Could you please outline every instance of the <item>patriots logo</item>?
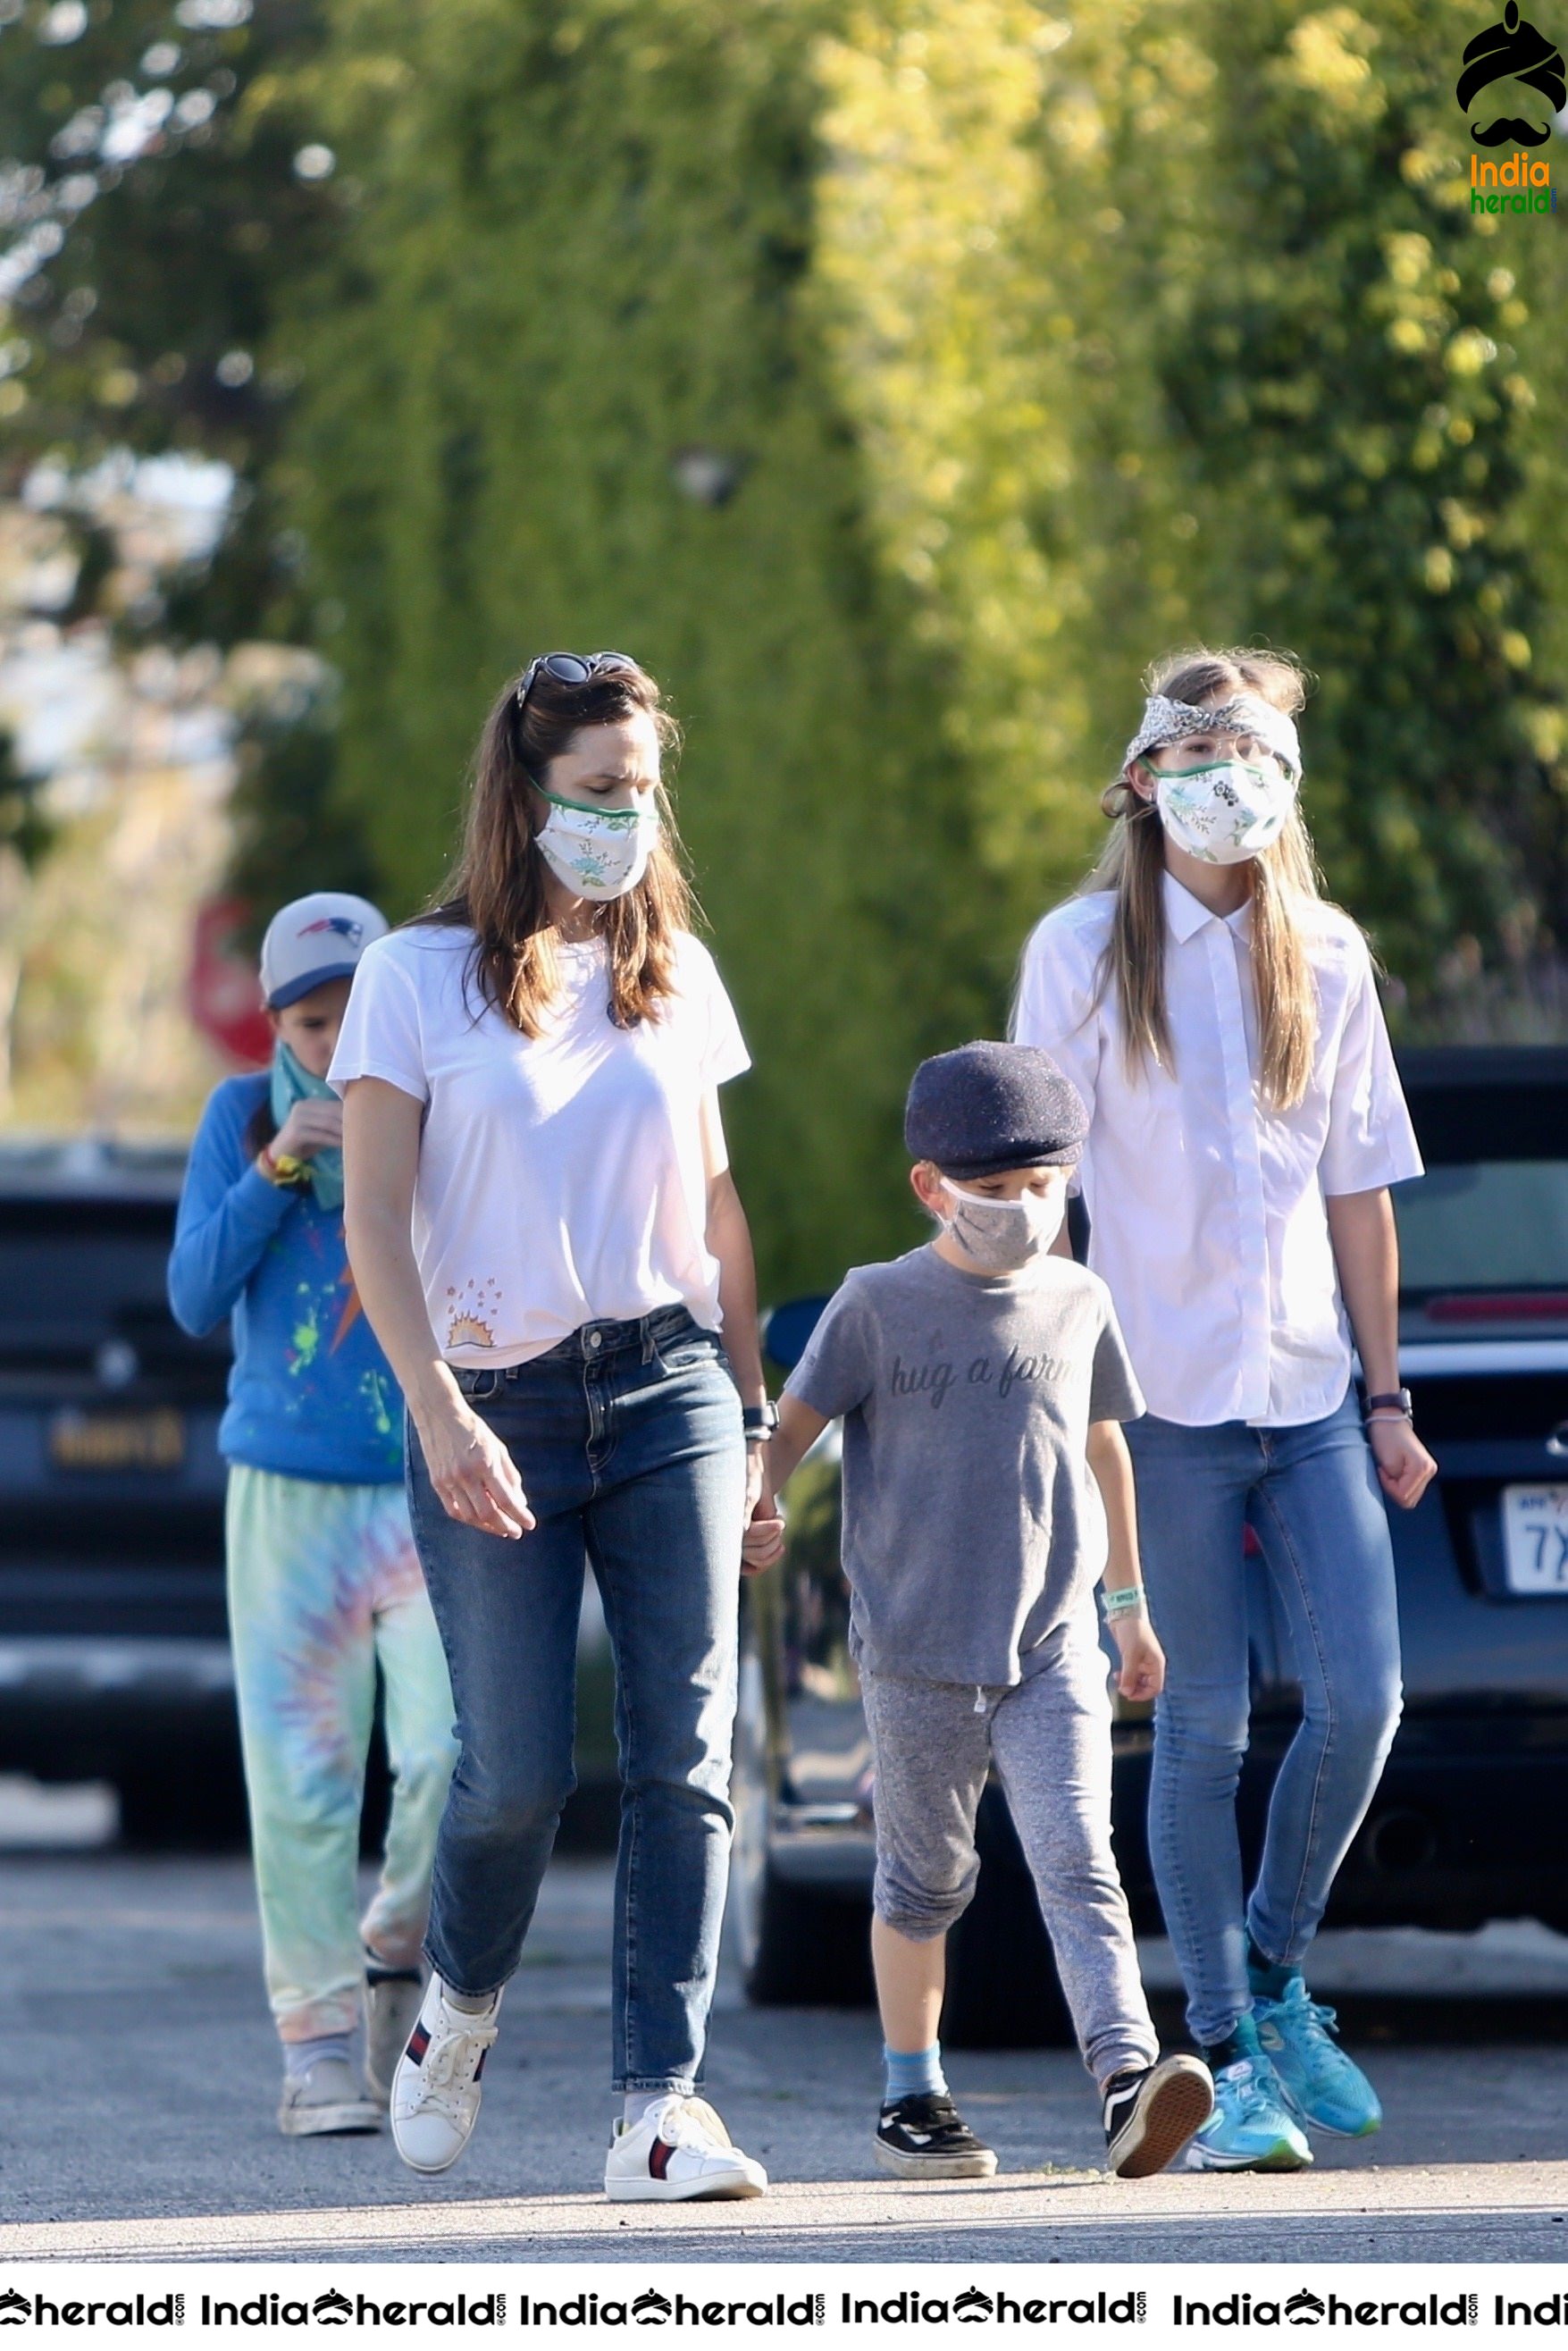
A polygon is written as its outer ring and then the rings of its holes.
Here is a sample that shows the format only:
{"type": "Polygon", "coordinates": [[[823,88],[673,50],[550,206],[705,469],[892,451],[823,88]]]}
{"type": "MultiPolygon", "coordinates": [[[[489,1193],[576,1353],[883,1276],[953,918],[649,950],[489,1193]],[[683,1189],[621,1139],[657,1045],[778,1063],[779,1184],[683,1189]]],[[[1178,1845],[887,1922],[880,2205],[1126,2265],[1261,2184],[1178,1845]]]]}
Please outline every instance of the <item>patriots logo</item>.
{"type": "Polygon", "coordinates": [[[354,944],[358,944],[362,935],[362,924],[352,918],[343,915],[319,918],[303,927],[297,935],[302,938],[330,932],[354,944]]]}

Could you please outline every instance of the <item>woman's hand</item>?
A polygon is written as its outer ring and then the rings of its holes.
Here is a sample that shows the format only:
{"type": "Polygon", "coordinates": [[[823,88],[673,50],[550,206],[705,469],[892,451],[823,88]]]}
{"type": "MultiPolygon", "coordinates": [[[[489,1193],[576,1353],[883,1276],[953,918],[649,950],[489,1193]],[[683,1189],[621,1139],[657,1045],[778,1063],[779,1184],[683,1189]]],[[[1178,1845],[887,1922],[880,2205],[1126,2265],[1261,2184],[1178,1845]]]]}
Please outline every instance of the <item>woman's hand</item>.
{"type": "Polygon", "coordinates": [[[765,1485],[766,1447],[763,1444],[748,1440],[746,1445],[746,1481],[743,1524],[748,1526],[755,1513],[765,1485]]]}
{"type": "Polygon", "coordinates": [[[506,1447],[482,1419],[456,1397],[451,1403],[416,1426],[432,1485],[448,1515],[460,1523],[507,1539],[517,1539],[535,1526],[515,1463],[506,1447]]]}
{"type": "Polygon", "coordinates": [[[1110,1618],[1111,1633],[1121,1660],[1115,1685],[1121,1696],[1130,1700],[1148,1701],[1157,1697],[1165,1683],[1166,1665],[1164,1651],[1146,1616],[1139,1610],[1110,1618]]]}
{"type": "Polygon", "coordinates": [[[293,1103],[269,1148],[273,1155],[306,1161],[320,1151],[342,1147],[343,1113],[340,1102],[308,1097],[293,1103]]]}
{"type": "Polygon", "coordinates": [[[1384,1490],[1394,1502],[1406,1509],[1413,1508],[1436,1473],[1437,1464],[1404,1416],[1374,1414],[1366,1423],[1367,1434],[1384,1490]]]}

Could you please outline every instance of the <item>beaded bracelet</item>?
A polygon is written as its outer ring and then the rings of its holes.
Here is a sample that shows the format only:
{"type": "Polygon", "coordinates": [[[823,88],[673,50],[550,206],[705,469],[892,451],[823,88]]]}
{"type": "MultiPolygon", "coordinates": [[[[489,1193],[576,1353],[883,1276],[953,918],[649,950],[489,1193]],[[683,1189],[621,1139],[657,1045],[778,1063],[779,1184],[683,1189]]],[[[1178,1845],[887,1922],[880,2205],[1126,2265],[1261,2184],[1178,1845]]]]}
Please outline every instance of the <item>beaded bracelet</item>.
{"type": "Polygon", "coordinates": [[[1142,1585],[1132,1585],[1114,1592],[1106,1592],[1102,1594],[1102,1605],[1106,1621],[1142,1610],[1145,1599],[1142,1585]]]}

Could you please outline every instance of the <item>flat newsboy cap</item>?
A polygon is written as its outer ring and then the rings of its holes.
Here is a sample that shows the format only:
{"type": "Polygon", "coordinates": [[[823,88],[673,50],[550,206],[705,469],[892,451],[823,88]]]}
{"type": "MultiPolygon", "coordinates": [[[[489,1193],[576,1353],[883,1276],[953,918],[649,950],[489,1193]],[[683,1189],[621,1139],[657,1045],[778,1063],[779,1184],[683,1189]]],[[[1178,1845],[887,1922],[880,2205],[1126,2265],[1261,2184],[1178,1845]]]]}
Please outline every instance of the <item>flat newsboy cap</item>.
{"type": "Polygon", "coordinates": [[[1089,1125],[1082,1097],[1049,1053],[1036,1047],[982,1040],[925,1060],[916,1070],[908,1092],[904,1123],[905,1144],[915,1160],[930,1160],[947,1176],[961,1180],[1022,1166],[1075,1165],[1081,1157],[1089,1125]]]}

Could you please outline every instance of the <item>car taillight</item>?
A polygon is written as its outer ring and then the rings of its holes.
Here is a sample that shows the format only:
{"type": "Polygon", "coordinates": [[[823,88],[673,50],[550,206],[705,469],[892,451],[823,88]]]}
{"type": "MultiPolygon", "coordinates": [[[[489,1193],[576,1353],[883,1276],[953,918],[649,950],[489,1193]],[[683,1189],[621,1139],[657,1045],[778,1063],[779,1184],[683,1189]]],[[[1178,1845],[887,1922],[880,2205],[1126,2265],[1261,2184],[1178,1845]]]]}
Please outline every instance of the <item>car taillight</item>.
{"type": "Polygon", "coordinates": [[[1521,1320],[1568,1320],[1568,1291],[1530,1291],[1513,1293],[1491,1292],[1434,1297],[1425,1301],[1424,1311],[1430,1322],[1465,1323],[1521,1320]]]}

